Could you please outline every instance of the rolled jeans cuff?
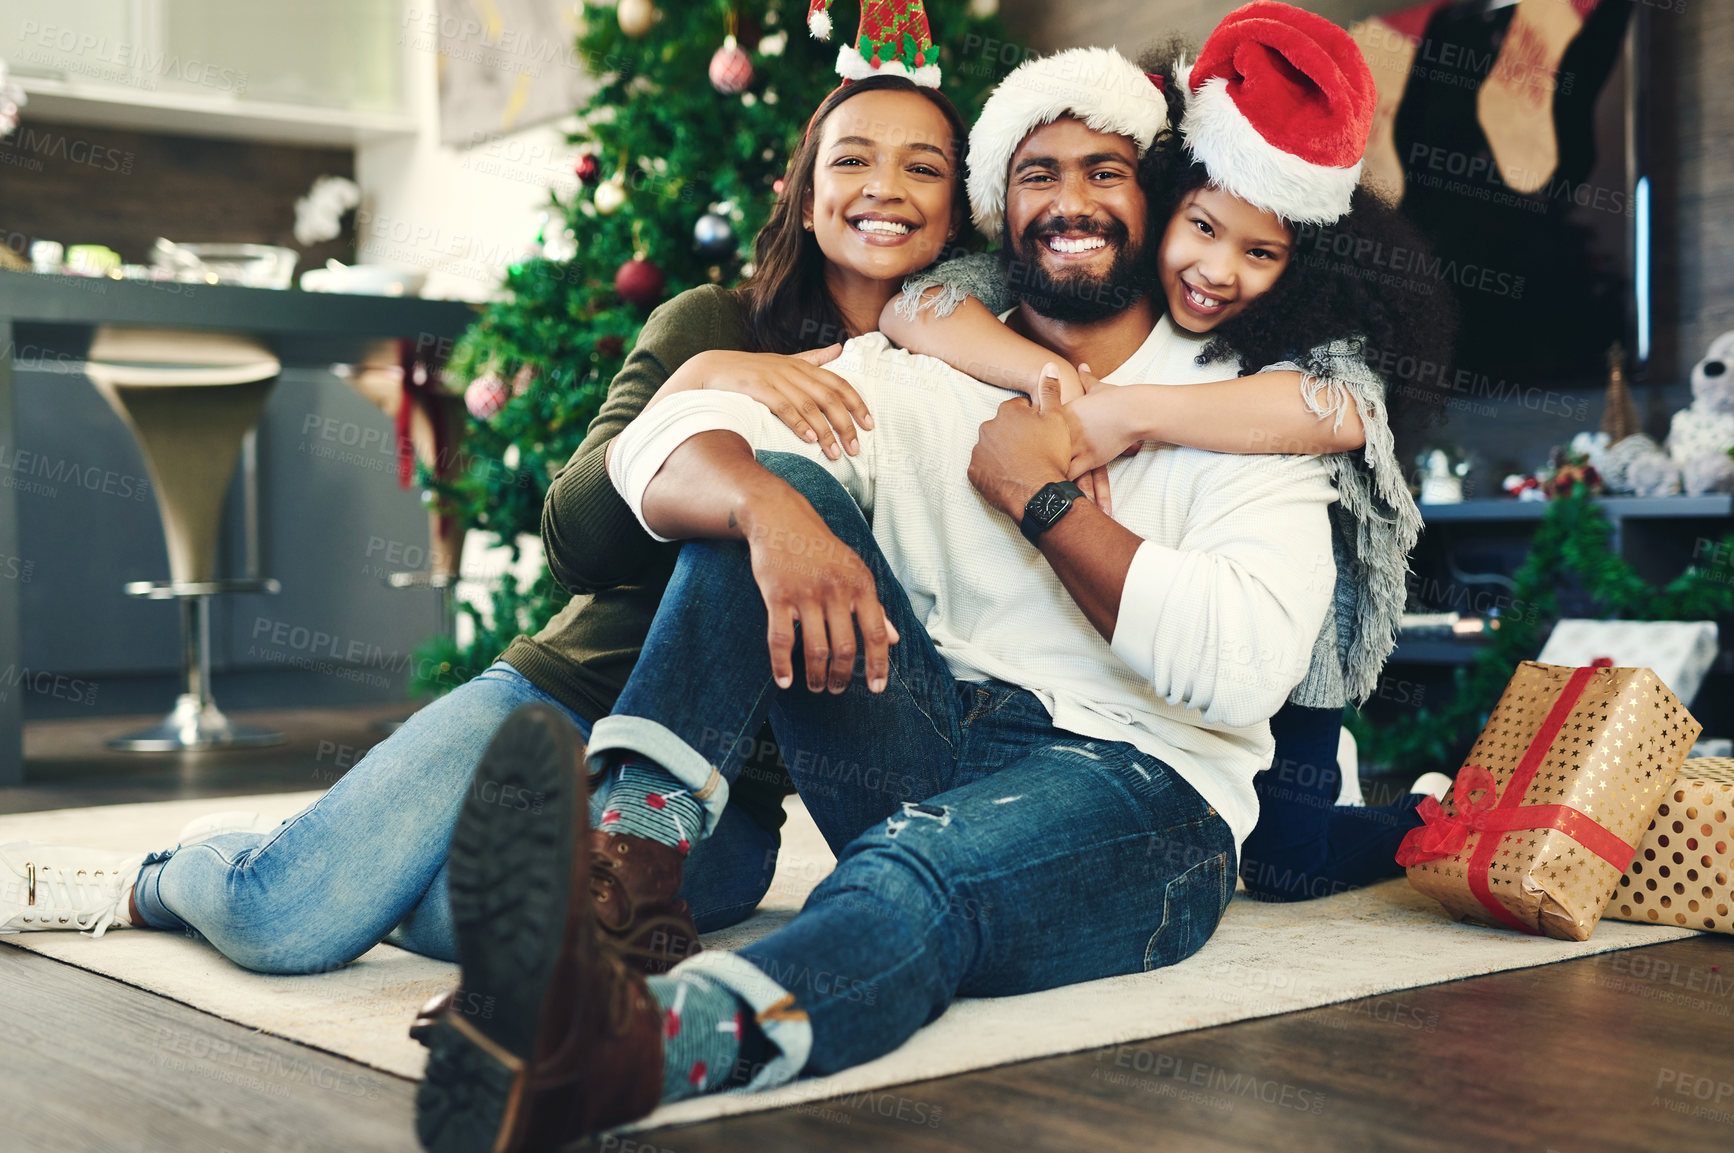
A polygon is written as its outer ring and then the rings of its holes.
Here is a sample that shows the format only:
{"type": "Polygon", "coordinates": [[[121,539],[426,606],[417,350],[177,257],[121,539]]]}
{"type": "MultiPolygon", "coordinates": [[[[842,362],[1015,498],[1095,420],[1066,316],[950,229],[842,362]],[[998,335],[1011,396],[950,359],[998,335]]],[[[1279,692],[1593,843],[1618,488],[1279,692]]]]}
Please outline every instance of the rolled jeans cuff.
{"type": "Polygon", "coordinates": [[[189,927],[164,905],[159,894],[159,883],[163,864],[167,862],[174,850],[149,853],[142,863],[134,884],[133,900],[148,927],[159,930],[186,931],[189,927]]]}
{"type": "Polygon", "coordinates": [[[812,1026],[806,1012],[797,1007],[794,995],[771,979],[764,971],[742,956],[727,951],[704,951],[681,962],[670,974],[698,973],[727,988],[742,1000],[755,1013],[755,1022],[777,1053],[754,1073],[744,1091],[761,1091],[777,1087],[798,1077],[808,1061],[812,1046],[812,1026]]]}
{"type": "Polygon", "coordinates": [[[729,784],[715,766],[666,726],[646,718],[623,715],[612,715],[595,722],[587,746],[588,769],[593,777],[604,770],[607,753],[629,753],[653,762],[686,786],[705,811],[704,835],[709,836],[714,831],[728,800],[729,784]]]}

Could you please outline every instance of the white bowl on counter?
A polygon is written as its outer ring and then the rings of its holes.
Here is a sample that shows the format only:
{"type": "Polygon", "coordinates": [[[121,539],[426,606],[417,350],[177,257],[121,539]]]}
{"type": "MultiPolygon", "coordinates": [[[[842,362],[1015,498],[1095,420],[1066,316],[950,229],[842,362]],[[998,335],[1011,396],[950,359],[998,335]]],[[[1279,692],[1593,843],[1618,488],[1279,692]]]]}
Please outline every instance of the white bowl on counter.
{"type": "Polygon", "coordinates": [[[160,273],[182,282],[237,285],[273,289],[288,289],[293,282],[293,272],[300,255],[295,250],[271,245],[220,243],[176,243],[159,237],[153,251],[153,265],[160,273]]]}
{"type": "Polygon", "coordinates": [[[304,291],[386,296],[417,296],[426,281],[425,271],[382,265],[344,265],[336,261],[329,261],[326,267],[308,270],[300,277],[300,286],[304,291]]]}

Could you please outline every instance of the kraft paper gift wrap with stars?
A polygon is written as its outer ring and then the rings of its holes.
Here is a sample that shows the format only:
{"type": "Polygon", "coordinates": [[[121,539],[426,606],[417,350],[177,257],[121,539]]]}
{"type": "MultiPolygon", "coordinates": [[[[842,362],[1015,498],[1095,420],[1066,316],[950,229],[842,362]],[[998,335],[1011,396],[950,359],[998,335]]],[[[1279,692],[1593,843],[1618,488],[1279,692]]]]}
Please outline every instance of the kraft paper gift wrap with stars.
{"type": "Polygon", "coordinates": [[[1418,811],[1425,824],[1408,835],[1397,855],[1415,889],[1441,902],[1453,917],[1565,939],[1586,940],[1603,913],[1699,733],[1700,725],[1650,669],[1603,667],[1570,668],[1523,661],[1516,670],[1466,760],[1444,806],[1428,797],[1418,811]]]}
{"type": "Polygon", "coordinates": [[[1611,919],[1667,924],[1734,934],[1734,757],[1688,759],[1662,802],[1605,915],[1611,919]]]}

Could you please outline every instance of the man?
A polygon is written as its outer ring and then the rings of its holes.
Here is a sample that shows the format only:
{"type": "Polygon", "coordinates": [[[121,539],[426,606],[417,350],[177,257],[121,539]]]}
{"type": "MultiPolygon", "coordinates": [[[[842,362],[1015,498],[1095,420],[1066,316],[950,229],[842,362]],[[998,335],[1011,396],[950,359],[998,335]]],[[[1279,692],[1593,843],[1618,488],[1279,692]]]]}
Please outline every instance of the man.
{"type": "MultiPolygon", "coordinates": [[[[680,847],[705,835],[720,813],[744,743],[768,715],[797,785],[840,861],[793,922],[738,953],[706,952],[647,982],[599,939],[571,828],[586,801],[575,736],[553,716],[524,711],[504,725],[478,773],[549,795],[541,815],[469,806],[454,837],[449,875],[464,967],[461,993],[429,1007],[415,1030],[433,1050],[419,1102],[421,1138],[434,1150],[543,1148],[643,1115],[659,1102],[744,1082],[752,1089],[847,1067],[891,1051],[960,995],[1007,995],[1176,963],[1205,943],[1233,891],[1237,847],[1257,818],[1251,779],[1269,760],[1268,720],[1304,672],[1330,596],[1329,482],[1314,458],[1234,457],[1163,447],[1109,465],[1117,516],[1111,520],[1064,480],[1071,444],[1052,380],[1032,406],[872,335],[852,341],[829,367],[858,387],[875,416],[858,455],[831,462],[742,396],[696,391],[656,402],[620,437],[610,467],[617,486],[652,534],[688,543],[616,714],[595,725],[587,751],[615,820],[680,847]]],[[[1025,64],[996,89],[971,140],[971,165],[999,150],[999,179],[971,189],[979,223],[1003,202],[1011,247],[1043,273],[1011,320],[1066,360],[1091,363],[1106,381],[1219,379],[1234,366],[1195,364],[1202,342],[1175,331],[1147,299],[1110,291],[1150,232],[1136,162],[1166,121],[1164,102],[1142,73],[1114,53],[1088,48],[1025,64]]]]}

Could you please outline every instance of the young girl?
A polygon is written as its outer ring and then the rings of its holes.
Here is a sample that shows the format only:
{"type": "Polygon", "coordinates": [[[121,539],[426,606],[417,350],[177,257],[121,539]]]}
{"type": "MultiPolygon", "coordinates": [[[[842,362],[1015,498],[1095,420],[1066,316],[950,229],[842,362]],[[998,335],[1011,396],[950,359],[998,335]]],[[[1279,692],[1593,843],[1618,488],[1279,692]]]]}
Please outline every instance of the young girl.
{"type": "MultiPolygon", "coordinates": [[[[1173,323],[1190,332],[1214,334],[1205,357],[1236,357],[1248,376],[1179,388],[1160,383],[1099,388],[1085,366],[1066,366],[995,318],[1013,303],[1003,262],[992,256],[956,259],[912,280],[881,317],[882,331],[910,349],[934,355],[990,383],[1032,393],[1043,372],[1060,374],[1073,429],[1073,476],[1082,480],[1123,451],[1149,440],[1229,453],[1323,454],[1340,497],[1333,509],[1337,609],[1320,634],[1309,673],[1271,723],[1276,748],[1272,766],[1256,779],[1261,818],[1242,849],[1241,874],[1251,895],[1265,900],[1299,900],[1344,891],[1399,872],[1393,856],[1423,795],[1449,784],[1441,774],[1428,774],[1408,797],[1385,807],[1339,806],[1338,748],[1343,708],[1374,693],[1405,603],[1407,558],[1420,530],[1420,516],[1397,464],[1384,383],[1366,364],[1367,351],[1415,353],[1424,363],[1444,364],[1452,333],[1449,304],[1415,286],[1379,287],[1376,268],[1334,255],[1424,251],[1424,241],[1396,212],[1361,187],[1321,189],[1271,184],[1256,145],[1222,127],[1235,113],[1219,74],[1233,66],[1211,52],[1224,28],[1260,8],[1281,8],[1283,21],[1323,21],[1283,5],[1254,4],[1227,19],[1192,68],[1174,43],[1148,55],[1142,66],[1160,77],[1178,132],[1148,151],[1140,176],[1162,234],[1147,249],[1144,288],[1160,294],[1173,323]]],[[[1014,266],[1011,278],[1039,282],[1044,270],[1014,266]]],[[[1094,496],[1111,511],[1103,473],[1094,496]]]]}
{"type": "MultiPolygon", "coordinates": [[[[446,850],[463,801],[484,750],[502,720],[520,705],[539,700],[560,707],[583,732],[609,711],[635,664],[679,547],[658,544],[644,533],[605,475],[607,445],[670,377],[751,395],[787,416],[791,426],[836,455],[847,450],[854,419],[868,420],[860,399],[842,380],[818,367],[827,354],[793,354],[871,330],[904,278],[930,264],[962,225],[962,144],[968,132],[954,106],[939,92],[887,74],[838,88],[821,103],[788,167],[785,191],[755,243],[756,275],[739,291],[707,286],[684,292],[652,313],[584,441],[548,493],[543,526],[549,564],[559,580],[581,594],[536,638],[519,637],[489,670],[418,712],[312,805],[280,826],[249,813],[221,813],[194,823],[171,850],[143,856],[21,842],[0,846],[0,931],[145,927],[197,931],[238,965],[273,974],[323,971],[358,957],[382,939],[439,959],[456,959],[447,893],[446,850]]],[[[747,916],[767,890],[775,862],[786,777],[772,742],[763,738],[716,832],[694,849],[680,896],[660,882],[672,874],[650,841],[613,835],[597,858],[596,907],[612,909],[603,927],[641,969],[660,971],[692,949],[693,925],[717,929],[747,916]]]]}

